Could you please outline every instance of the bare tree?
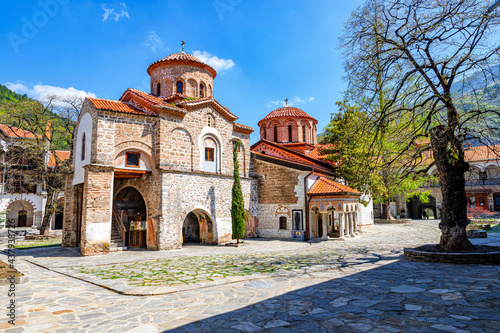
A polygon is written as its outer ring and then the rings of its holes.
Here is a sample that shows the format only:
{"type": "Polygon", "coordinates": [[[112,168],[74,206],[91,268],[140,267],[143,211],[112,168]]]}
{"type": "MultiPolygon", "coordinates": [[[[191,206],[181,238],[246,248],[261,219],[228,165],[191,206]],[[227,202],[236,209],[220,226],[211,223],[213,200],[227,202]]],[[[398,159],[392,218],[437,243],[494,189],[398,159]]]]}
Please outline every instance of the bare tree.
{"type": "MultiPolygon", "coordinates": [[[[396,156],[406,155],[406,162],[401,168],[401,172],[425,172],[433,166],[437,167],[443,196],[440,247],[447,249],[464,249],[472,247],[466,236],[467,214],[464,173],[470,168],[465,159],[463,144],[470,139],[488,143],[498,138],[497,128],[491,125],[491,121],[499,122],[498,87],[500,45],[493,38],[498,31],[500,20],[498,13],[488,12],[486,6],[491,4],[476,0],[369,0],[354,12],[346,25],[342,46],[346,55],[346,68],[351,94],[349,99],[369,114],[372,126],[384,136],[399,136],[402,146],[386,164],[391,164],[400,159],[396,156]],[[387,122],[397,120],[397,126],[388,133],[386,126],[387,122]],[[380,108],[366,107],[374,104],[372,100],[383,99],[380,108]],[[485,89],[490,89],[495,93],[486,100],[485,89]],[[384,89],[380,90],[380,80],[384,81],[384,89]]],[[[371,146],[376,153],[377,142],[371,146]]]]}
{"type": "Polygon", "coordinates": [[[5,102],[0,105],[1,116],[0,121],[6,124],[10,124],[15,133],[19,134],[8,153],[8,169],[7,188],[11,182],[18,182],[19,177],[23,178],[22,183],[31,186],[41,185],[46,195],[46,200],[42,222],[39,234],[48,235],[50,228],[50,221],[57,208],[56,202],[64,187],[66,175],[71,172],[71,155],[73,144],[74,126],[83,101],[79,98],[63,98],[49,95],[43,103],[29,99],[13,102],[5,102]]]}

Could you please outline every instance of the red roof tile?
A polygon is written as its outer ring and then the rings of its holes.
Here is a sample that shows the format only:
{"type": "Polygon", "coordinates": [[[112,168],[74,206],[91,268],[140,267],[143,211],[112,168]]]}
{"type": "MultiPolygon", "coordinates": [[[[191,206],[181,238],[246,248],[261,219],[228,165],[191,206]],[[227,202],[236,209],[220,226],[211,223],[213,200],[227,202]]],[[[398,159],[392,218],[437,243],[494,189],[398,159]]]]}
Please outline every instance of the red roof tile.
{"type": "Polygon", "coordinates": [[[42,138],[42,136],[38,134],[36,134],[36,136],[32,133],[28,131],[21,129],[11,125],[1,124],[0,125],[0,129],[3,133],[9,137],[14,138],[36,138],[34,137],[42,138]]]}
{"type": "Polygon", "coordinates": [[[347,193],[360,194],[360,192],[356,190],[349,187],[328,179],[320,177],[313,185],[308,192],[308,194],[324,194],[347,193]]]}
{"type": "Polygon", "coordinates": [[[217,73],[212,67],[204,63],[193,55],[183,52],[178,53],[174,53],[164,58],[154,62],[149,66],[147,70],[148,74],[152,74],[149,72],[156,67],[161,64],[167,64],[184,63],[189,65],[193,65],[204,69],[211,73],[214,79],[217,73]]]}
{"type": "Polygon", "coordinates": [[[470,148],[465,150],[465,157],[466,161],[470,162],[474,161],[493,160],[500,160],[500,145],[492,145],[490,146],[479,146],[470,148]]]}
{"type": "MultiPolygon", "coordinates": [[[[69,151],[64,151],[58,150],[54,152],[57,157],[58,162],[62,162],[71,158],[70,157],[71,152],[69,151]]],[[[57,166],[56,165],[56,158],[53,153],[49,157],[48,166],[53,167],[57,166]]]]}
{"type": "Polygon", "coordinates": [[[317,124],[317,120],[309,115],[301,109],[293,107],[285,106],[286,107],[279,108],[273,111],[261,120],[259,122],[259,127],[261,122],[267,120],[275,118],[292,117],[304,118],[312,120],[317,124]]]}
{"type": "Polygon", "coordinates": [[[87,97],[90,103],[97,109],[103,110],[120,112],[132,114],[147,115],[152,115],[152,114],[139,109],[130,104],[119,101],[87,97]]]}
{"type": "Polygon", "coordinates": [[[237,123],[234,123],[234,125],[235,127],[250,131],[252,131],[253,133],[254,129],[248,126],[237,123]]]}

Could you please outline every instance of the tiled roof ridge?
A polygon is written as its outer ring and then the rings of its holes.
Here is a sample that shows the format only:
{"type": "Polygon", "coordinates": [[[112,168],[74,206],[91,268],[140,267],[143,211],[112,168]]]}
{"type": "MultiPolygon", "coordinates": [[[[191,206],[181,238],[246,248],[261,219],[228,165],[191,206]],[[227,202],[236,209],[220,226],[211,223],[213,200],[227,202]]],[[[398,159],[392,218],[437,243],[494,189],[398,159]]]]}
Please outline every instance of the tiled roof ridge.
{"type": "Polygon", "coordinates": [[[0,124],[0,130],[2,130],[8,137],[15,138],[33,138],[37,137],[42,140],[43,136],[39,134],[34,134],[26,130],[21,129],[15,126],[6,124],[0,124]]]}
{"type": "Polygon", "coordinates": [[[348,193],[360,195],[362,193],[357,190],[323,177],[319,177],[315,182],[311,188],[309,189],[308,194],[327,194],[344,193],[348,193]]]}
{"type": "Polygon", "coordinates": [[[160,64],[165,63],[165,64],[172,63],[185,63],[189,65],[193,65],[197,67],[200,67],[206,70],[212,74],[213,78],[215,78],[217,74],[216,70],[214,68],[198,59],[198,58],[191,54],[183,52],[173,53],[166,57],[156,61],[149,65],[147,69],[148,74],[150,74],[150,70],[160,64]]]}
{"type": "Polygon", "coordinates": [[[274,110],[269,113],[269,114],[259,121],[258,125],[260,126],[261,122],[272,119],[277,118],[303,118],[313,120],[317,125],[318,121],[316,119],[311,116],[301,109],[294,107],[289,106],[285,106],[274,110]]]}

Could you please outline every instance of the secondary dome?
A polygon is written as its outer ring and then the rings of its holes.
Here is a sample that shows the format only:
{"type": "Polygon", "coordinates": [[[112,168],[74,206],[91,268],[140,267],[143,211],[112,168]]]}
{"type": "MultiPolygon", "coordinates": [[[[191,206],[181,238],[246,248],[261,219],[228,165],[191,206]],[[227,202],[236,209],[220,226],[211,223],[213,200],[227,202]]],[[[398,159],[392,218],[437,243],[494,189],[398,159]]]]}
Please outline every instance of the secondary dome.
{"type": "Polygon", "coordinates": [[[318,121],[299,108],[289,106],[285,106],[277,109],[269,113],[268,115],[258,122],[260,130],[261,139],[271,141],[282,144],[291,145],[302,145],[307,144],[312,145],[317,144],[317,131],[316,126],[318,121]]]}
{"type": "Polygon", "coordinates": [[[317,120],[309,115],[304,111],[300,109],[295,107],[286,106],[277,109],[268,114],[268,115],[261,120],[260,120],[258,125],[260,126],[261,123],[274,118],[303,118],[312,120],[315,124],[318,124],[317,120]]]}
{"type": "Polygon", "coordinates": [[[212,78],[215,78],[217,73],[212,67],[204,63],[196,57],[194,55],[183,52],[174,53],[162,59],[158,60],[154,62],[148,67],[147,71],[151,76],[151,71],[155,68],[163,65],[176,64],[181,64],[195,66],[207,70],[212,76],[212,78]]]}

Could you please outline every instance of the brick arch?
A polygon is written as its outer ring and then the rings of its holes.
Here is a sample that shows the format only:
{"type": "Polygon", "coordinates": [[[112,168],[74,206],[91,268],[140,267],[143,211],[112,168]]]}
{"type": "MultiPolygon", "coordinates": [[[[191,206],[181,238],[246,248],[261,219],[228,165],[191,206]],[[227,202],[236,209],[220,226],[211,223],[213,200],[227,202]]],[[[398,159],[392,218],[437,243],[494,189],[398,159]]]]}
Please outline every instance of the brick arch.
{"type": "Polygon", "coordinates": [[[193,170],[194,166],[194,142],[192,129],[187,126],[180,124],[176,124],[168,129],[168,134],[169,133],[166,144],[167,146],[168,162],[173,169],[193,170]],[[176,134],[177,130],[183,135],[176,134]]]}
{"type": "Polygon", "coordinates": [[[153,148],[148,145],[142,142],[138,141],[125,141],[115,145],[115,153],[113,161],[116,160],[117,156],[122,152],[131,149],[138,150],[144,153],[148,158],[152,169],[154,169],[155,165],[153,155],[153,148]]]}
{"type": "Polygon", "coordinates": [[[183,90],[182,94],[185,95],[186,95],[187,84],[186,80],[182,77],[177,77],[173,82],[173,94],[176,94],[177,92],[177,82],[181,81],[183,85],[183,90]]]}
{"type": "Polygon", "coordinates": [[[216,235],[217,233],[216,222],[209,209],[203,205],[195,204],[191,204],[179,214],[179,218],[177,226],[179,230],[179,234],[182,238],[182,228],[184,227],[184,223],[188,215],[192,213],[196,215],[200,224],[200,236],[202,243],[207,244],[214,244],[217,239],[216,235]],[[208,225],[209,221],[204,222],[200,219],[204,213],[209,218],[212,225],[210,231],[208,225]]]}
{"type": "Polygon", "coordinates": [[[238,160],[239,164],[240,172],[242,172],[245,177],[247,176],[247,171],[246,173],[247,167],[247,161],[245,152],[246,148],[243,142],[240,138],[236,137],[229,139],[227,148],[229,149],[227,150],[231,152],[231,160],[232,162],[233,142],[238,142],[239,140],[241,149],[238,155],[238,160]]]}
{"type": "Polygon", "coordinates": [[[297,120],[289,118],[285,118],[283,122],[283,138],[287,140],[282,140],[285,141],[290,141],[289,138],[289,130],[288,126],[292,126],[292,141],[294,142],[299,141],[299,137],[297,120]]]}
{"type": "Polygon", "coordinates": [[[198,97],[198,83],[195,79],[189,78],[187,81],[189,88],[189,92],[186,94],[183,95],[187,95],[191,97],[198,97]]]}
{"type": "Polygon", "coordinates": [[[282,126],[280,122],[277,120],[275,119],[268,123],[268,131],[267,133],[268,141],[273,141],[274,143],[274,128],[276,125],[277,129],[277,142],[281,142],[282,140],[282,129],[281,131],[282,126]]]}

